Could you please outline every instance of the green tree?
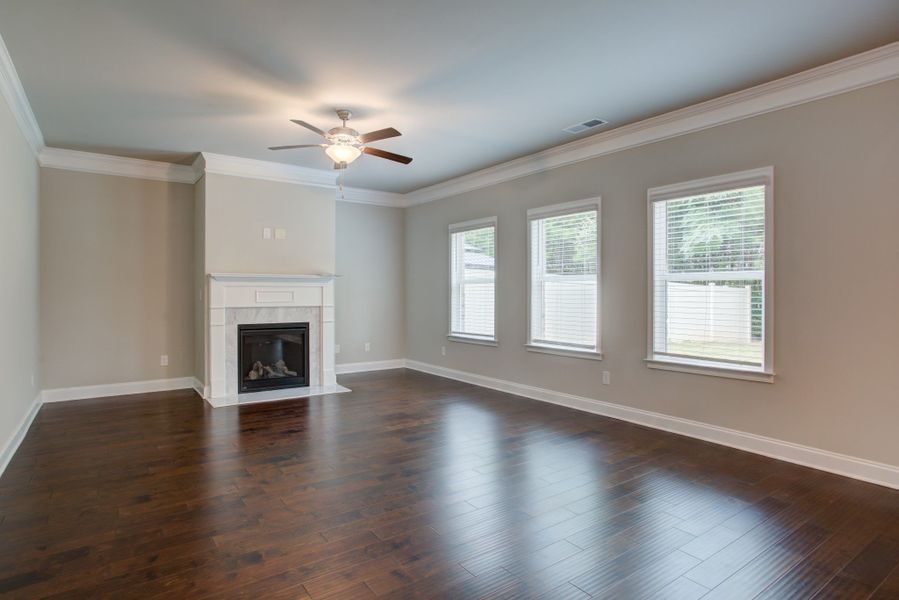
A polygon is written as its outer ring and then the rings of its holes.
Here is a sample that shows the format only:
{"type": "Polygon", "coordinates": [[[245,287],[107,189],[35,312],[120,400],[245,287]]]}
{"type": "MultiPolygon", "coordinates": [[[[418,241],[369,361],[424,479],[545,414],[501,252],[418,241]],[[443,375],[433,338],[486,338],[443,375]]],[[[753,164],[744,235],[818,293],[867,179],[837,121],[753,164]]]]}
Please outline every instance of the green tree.
{"type": "Polygon", "coordinates": [[[592,274],[596,272],[597,213],[593,211],[547,218],[543,220],[546,260],[546,273],[559,275],[592,274]]]}

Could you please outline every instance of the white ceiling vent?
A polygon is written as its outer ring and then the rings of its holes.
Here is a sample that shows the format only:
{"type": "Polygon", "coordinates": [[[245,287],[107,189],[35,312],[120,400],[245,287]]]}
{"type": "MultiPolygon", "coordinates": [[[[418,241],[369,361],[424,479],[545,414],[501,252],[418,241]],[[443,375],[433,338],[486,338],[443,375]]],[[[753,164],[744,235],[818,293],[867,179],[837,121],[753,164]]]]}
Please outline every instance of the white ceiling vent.
{"type": "Polygon", "coordinates": [[[595,118],[564,128],[563,131],[574,134],[580,133],[607,124],[607,121],[599,118],[595,118]]]}

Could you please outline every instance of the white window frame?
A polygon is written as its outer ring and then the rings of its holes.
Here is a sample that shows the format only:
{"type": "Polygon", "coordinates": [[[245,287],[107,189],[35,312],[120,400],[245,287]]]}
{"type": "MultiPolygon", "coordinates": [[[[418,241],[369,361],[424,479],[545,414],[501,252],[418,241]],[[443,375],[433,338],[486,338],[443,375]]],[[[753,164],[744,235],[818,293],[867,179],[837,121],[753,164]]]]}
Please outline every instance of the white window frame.
{"type": "Polygon", "coordinates": [[[451,341],[488,346],[498,346],[499,341],[497,331],[498,301],[499,281],[498,218],[494,216],[452,224],[448,228],[448,282],[449,286],[448,303],[447,339],[451,341]],[[453,243],[452,234],[490,227],[491,225],[494,229],[494,334],[492,338],[459,334],[452,331],[453,307],[453,243]]]}
{"type": "Polygon", "coordinates": [[[664,186],[651,188],[647,191],[647,357],[644,361],[648,367],[656,369],[771,383],[774,378],[774,167],[766,167],[664,186]],[[654,303],[654,202],[760,185],[765,185],[765,265],[763,279],[764,292],[763,325],[762,329],[764,354],[762,366],[758,368],[741,366],[717,361],[658,355],[654,353],[655,310],[654,303]]]}
{"type": "Polygon", "coordinates": [[[601,197],[597,197],[529,209],[527,213],[527,317],[526,342],[525,347],[528,351],[583,359],[602,360],[601,341],[602,323],[601,319],[602,289],[602,222],[601,197]],[[596,252],[597,263],[596,286],[597,299],[596,304],[596,350],[578,350],[559,347],[534,342],[532,335],[532,262],[534,255],[532,228],[532,221],[544,218],[588,211],[586,210],[597,210],[597,229],[596,252]]]}

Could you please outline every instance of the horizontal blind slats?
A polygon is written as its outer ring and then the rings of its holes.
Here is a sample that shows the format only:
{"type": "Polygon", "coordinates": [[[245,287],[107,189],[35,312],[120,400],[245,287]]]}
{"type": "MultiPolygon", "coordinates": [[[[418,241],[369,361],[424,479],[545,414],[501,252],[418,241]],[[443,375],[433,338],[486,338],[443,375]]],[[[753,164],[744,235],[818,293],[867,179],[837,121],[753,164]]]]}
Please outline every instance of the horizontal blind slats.
{"type": "Polygon", "coordinates": [[[495,226],[491,225],[486,227],[466,228],[455,232],[451,226],[451,305],[450,334],[488,340],[495,339],[495,276],[496,272],[495,255],[495,226]]]}
{"type": "Polygon", "coordinates": [[[655,201],[652,208],[653,264],[653,352],[660,355],[710,360],[761,367],[764,363],[764,322],[765,210],[766,186],[761,185],[655,201]]]}
{"type": "Polygon", "coordinates": [[[597,350],[597,274],[598,212],[595,208],[531,219],[531,295],[530,342],[578,350],[597,350]]]}

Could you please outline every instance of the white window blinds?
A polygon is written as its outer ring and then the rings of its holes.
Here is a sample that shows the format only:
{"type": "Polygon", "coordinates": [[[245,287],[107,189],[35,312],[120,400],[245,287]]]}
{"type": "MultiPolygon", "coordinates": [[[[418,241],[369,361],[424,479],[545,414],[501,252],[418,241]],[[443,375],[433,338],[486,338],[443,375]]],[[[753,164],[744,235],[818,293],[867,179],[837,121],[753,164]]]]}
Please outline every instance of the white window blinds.
{"type": "Polygon", "coordinates": [[[650,193],[652,252],[651,343],[652,357],[682,362],[697,361],[716,363],[722,367],[767,370],[766,351],[766,273],[767,249],[766,212],[769,183],[764,180],[752,185],[736,185],[729,189],[719,184],[715,190],[705,193],[686,193],[654,201],[650,193]]]}
{"type": "Polygon", "coordinates": [[[598,302],[599,278],[599,200],[529,210],[529,273],[530,314],[529,319],[529,345],[570,351],[599,353],[599,325],[598,302]]]}
{"type": "Polygon", "coordinates": [[[496,219],[488,219],[450,226],[450,336],[490,342],[495,341],[495,292],[496,270],[496,219]]]}

